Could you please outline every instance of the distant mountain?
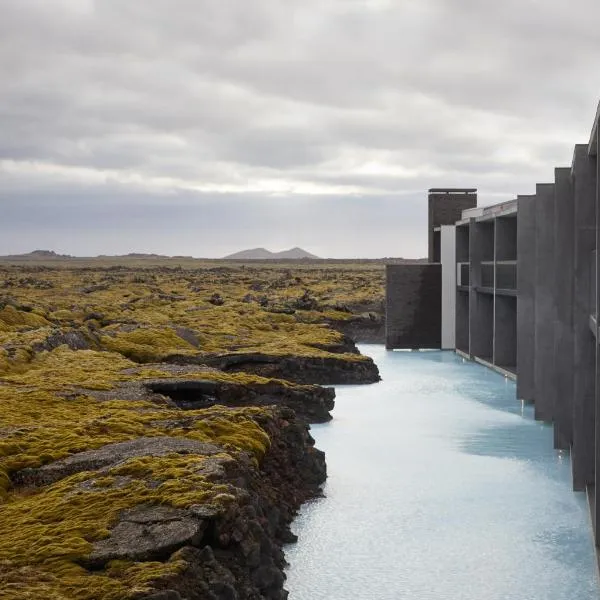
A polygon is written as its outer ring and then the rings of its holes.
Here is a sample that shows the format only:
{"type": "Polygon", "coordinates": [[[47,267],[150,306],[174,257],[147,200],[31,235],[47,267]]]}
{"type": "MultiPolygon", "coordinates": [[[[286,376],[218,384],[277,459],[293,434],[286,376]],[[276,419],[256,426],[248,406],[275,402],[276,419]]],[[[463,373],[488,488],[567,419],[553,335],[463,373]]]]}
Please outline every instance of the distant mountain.
{"type": "Polygon", "coordinates": [[[56,254],[56,252],[48,250],[36,250],[29,253],[14,255],[0,257],[0,258],[7,259],[32,260],[62,259],[73,258],[69,255],[56,254]]]}
{"type": "Polygon", "coordinates": [[[241,251],[224,257],[225,259],[240,260],[265,260],[288,259],[317,259],[320,258],[300,248],[296,247],[289,250],[278,252],[271,252],[264,248],[258,248],[241,251]]]}

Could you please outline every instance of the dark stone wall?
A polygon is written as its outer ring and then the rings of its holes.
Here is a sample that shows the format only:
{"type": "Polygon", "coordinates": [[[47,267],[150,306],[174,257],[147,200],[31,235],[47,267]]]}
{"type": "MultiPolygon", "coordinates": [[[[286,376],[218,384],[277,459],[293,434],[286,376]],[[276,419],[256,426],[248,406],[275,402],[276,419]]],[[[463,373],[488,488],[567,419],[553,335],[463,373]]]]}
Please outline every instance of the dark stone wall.
{"type": "Polygon", "coordinates": [[[402,348],[410,349],[427,348],[441,349],[441,264],[408,264],[406,265],[387,265],[386,270],[386,345],[387,349],[402,348]]]}
{"type": "Polygon", "coordinates": [[[462,211],[470,208],[474,208],[477,204],[477,193],[458,193],[430,192],[428,198],[428,225],[429,245],[428,260],[431,262],[439,262],[439,246],[436,248],[434,232],[434,228],[443,225],[454,225],[456,221],[460,220],[462,215],[462,211]]]}

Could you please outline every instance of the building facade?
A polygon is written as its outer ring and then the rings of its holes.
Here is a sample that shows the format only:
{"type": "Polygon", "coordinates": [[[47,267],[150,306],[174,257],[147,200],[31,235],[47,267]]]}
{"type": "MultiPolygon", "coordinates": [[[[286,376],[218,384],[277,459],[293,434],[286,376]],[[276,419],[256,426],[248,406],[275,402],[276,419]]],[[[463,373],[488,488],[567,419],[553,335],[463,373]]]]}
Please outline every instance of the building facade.
{"type": "Polygon", "coordinates": [[[555,448],[570,451],[574,489],[588,492],[596,545],[600,545],[600,497],[596,498],[595,483],[600,481],[600,358],[598,328],[600,264],[598,260],[600,200],[598,151],[600,108],[599,104],[588,143],[574,146],[572,165],[554,169],[552,182],[536,184],[535,194],[517,196],[514,200],[493,206],[476,207],[477,190],[429,190],[429,263],[418,266],[422,273],[428,273],[428,286],[412,285],[409,309],[424,323],[428,306],[436,309],[428,315],[435,328],[419,340],[419,333],[410,334],[420,344],[404,345],[403,335],[391,334],[399,318],[405,319],[403,332],[414,331],[416,327],[406,311],[406,298],[398,297],[406,272],[393,265],[387,266],[389,287],[387,292],[388,348],[412,347],[449,349],[497,370],[516,381],[517,398],[534,405],[536,418],[554,426],[555,448]],[[437,294],[439,301],[428,298],[428,294],[437,294]]]}

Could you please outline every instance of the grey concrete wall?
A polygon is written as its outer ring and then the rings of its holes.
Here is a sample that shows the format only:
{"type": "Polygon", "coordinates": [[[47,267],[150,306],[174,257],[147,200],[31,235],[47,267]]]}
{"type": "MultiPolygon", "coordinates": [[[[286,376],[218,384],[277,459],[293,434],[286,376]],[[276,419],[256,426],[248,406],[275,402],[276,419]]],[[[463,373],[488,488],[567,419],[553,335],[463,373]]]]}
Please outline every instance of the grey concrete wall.
{"type": "Polygon", "coordinates": [[[536,267],[535,282],[536,286],[535,301],[535,335],[534,398],[536,419],[551,422],[553,417],[555,388],[552,376],[554,365],[554,331],[555,311],[554,289],[555,285],[554,240],[554,184],[536,184],[536,267]]]}
{"type": "Polygon", "coordinates": [[[574,262],[574,213],[573,190],[570,168],[556,168],[555,173],[555,219],[554,223],[555,263],[554,276],[555,280],[554,293],[556,305],[556,318],[554,326],[554,365],[553,369],[555,392],[554,427],[555,447],[561,449],[569,449],[572,442],[572,432],[574,351],[573,310],[574,262]]]}
{"type": "Polygon", "coordinates": [[[442,303],[441,344],[442,349],[452,350],[455,349],[456,316],[456,227],[452,225],[442,225],[440,238],[441,246],[442,283],[441,300],[442,303]]]}
{"type": "Polygon", "coordinates": [[[576,145],[572,171],[574,190],[574,267],[573,312],[574,348],[573,363],[574,367],[573,382],[573,429],[572,452],[573,485],[575,490],[582,490],[589,484],[594,482],[595,470],[595,389],[596,343],[589,329],[590,300],[590,277],[592,257],[596,242],[596,160],[588,155],[588,145],[576,145]]]}
{"type": "Polygon", "coordinates": [[[517,198],[518,209],[517,216],[517,246],[518,250],[517,265],[517,288],[518,292],[517,309],[517,394],[518,398],[530,403],[534,401],[535,343],[535,295],[536,265],[536,195],[530,196],[522,195],[517,198]]]}
{"type": "Polygon", "coordinates": [[[386,345],[387,349],[402,348],[441,348],[441,264],[407,264],[405,265],[386,265],[386,345]]]}
{"type": "Polygon", "coordinates": [[[517,328],[517,298],[513,296],[508,296],[496,295],[494,315],[495,322],[494,329],[494,364],[505,369],[512,371],[516,370],[517,328]]]}

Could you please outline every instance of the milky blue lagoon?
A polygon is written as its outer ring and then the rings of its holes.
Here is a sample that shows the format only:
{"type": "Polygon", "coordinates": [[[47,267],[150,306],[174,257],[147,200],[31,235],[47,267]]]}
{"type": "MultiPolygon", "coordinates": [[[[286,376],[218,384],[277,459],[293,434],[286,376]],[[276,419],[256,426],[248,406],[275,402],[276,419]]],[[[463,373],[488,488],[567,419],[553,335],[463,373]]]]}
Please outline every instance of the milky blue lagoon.
{"type": "Polygon", "coordinates": [[[333,422],[312,427],[317,446],[326,452],[329,476],[324,497],[305,506],[292,526],[300,541],[285,548],[289,563],[287,586],[291,600],[597,600],[600,596],[586,496],[572,492],[569,457],[553,450],[552,428],[533,421],[533,411],[515,399],[515,384],[481,366],[465,361],[450,352],[386,352],[382,346],[362,346],[362,352],[375,358],[384,381],[376,385],[338,387],[333,422]]]}

